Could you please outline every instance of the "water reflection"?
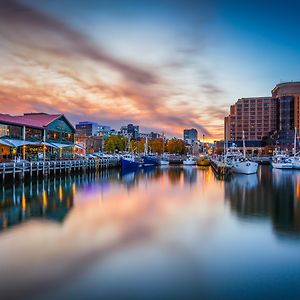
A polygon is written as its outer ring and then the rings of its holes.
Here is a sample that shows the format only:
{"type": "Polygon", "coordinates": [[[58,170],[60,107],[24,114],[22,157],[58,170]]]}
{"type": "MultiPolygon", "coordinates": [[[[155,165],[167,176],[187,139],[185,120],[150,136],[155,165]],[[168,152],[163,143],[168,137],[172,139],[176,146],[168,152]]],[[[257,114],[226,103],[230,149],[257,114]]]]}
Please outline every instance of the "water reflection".
{"type": "Polygon", "coordinates": [[[299,247],[300,217],[300,172],[273,170],[268,167],[262,167],[257,175],[237,175],[226,181],[218,180],[210,168],[186,167],[170,167],[164,168],[149,168],[136,172],[122,173],[116,170],[57,179],[52,178],[2,188],[0,214],[2,227],[12,227],[0,233],[0,294],[5,298],[56,299],[85,298],[124,299],[241,299],[277,299],[292,298],[293,292],[300,292],[298,281],[290,281],[289,278],[300,278],[300,268],[295,268],[295,264],[300,261],[299,247]],[[281,285],[276,284],[280,278],[281,285]]]}
{"type": "Polygon", "coordinates": [[[270,218],[272,222],[274,231],[278,234],[293,235],[298,236],[300,232],[300,172],[292,170],[285,170],[273,169],[266,167],[261,167],[258,175],[254,174],[249,176],[245,175],[234,176],[230,181],[225,183],[225,199],[229,200],[231,209],[241,217],[251,217],[270,218]]]}

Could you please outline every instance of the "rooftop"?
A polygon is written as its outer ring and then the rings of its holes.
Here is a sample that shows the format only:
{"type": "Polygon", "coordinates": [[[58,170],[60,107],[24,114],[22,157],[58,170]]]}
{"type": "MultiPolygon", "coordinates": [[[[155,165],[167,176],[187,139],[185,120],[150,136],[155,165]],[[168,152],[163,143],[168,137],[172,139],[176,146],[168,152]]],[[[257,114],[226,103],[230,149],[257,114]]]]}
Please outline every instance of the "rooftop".
{"type": "Polygon", "coordinates": [[[56,114],[36,113],[25,113],[24,115],[18,116],[14,116],[7,114],[0,114],[0,122],[3,122],[11,124],[15,124],[19,125],[32,127],[37,128],[42,128],[40,129],[47,127],[49,124],[63,116],[65,115],[61,114],[56,114]]]}

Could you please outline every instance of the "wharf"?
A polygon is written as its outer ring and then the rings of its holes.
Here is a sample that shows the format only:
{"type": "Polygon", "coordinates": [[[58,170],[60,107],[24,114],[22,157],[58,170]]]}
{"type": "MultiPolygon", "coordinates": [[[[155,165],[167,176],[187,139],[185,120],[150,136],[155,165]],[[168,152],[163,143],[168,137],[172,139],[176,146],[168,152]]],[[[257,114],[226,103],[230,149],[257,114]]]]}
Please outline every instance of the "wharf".
{"type": "Polygon", "coordinates": [[[31,177],[36,176],[51,176],[49,175],[59,176],[62,174],[69,174],[77,172],[80,173],[84,173],[90,171],[98,171],[98,170],[112,167],[119,166],[120,162],[118,158],[109,158],[107,159],[83,160],[70,160],[48,161],[43,161],[29,162],[25,161],[21,162],[14,162],[0,163],[0,181],[2,178],[2,182],[9,178],[16,179],[17,176],[20,180],[27,176],[31,177]]]}
{"type": "Polygon", "coordinates": [[[231,169],[227,164],[220,160],[211,158],[210,161],[212,168],[216,174],[222,176],[226,176],[230,174],[231,173],[231,169]]]}

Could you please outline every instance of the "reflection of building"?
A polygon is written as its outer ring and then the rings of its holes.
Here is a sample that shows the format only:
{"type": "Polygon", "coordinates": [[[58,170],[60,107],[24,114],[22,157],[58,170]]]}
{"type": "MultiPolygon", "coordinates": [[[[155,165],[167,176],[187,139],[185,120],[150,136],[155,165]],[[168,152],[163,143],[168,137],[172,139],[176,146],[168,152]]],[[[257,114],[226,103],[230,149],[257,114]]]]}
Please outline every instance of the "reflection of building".
{"type": "Polygon", "coordinates": [[[184,139],[185,142],[189,144],[191,144],[196,141],[198,140],[198,133],[196,129],[192,128],[193,129],[184,129],[183,135],[184,139]]]}
{"type": "Polygon", "coordinates": [[[292,171],[282,172],[282,170],[275,170],[271,171],[266,167],[261,170],[260,182],[258,184],[258,178],[256,174],[252,175],[248,175],[234,176],[229,182],[225,182],[225,199],[230,200],[231,209],[236,212],[238,216],[247,218],[251,217],[256,218],[271,218],[274,229],[276,233],[295,234],[300,234],[300,197],[298,194],[300,178],[292,171]]]}
{"type": "Polygon", "coordinates": [[[230,113],[224,120],[224,138],[230,141],[235,141],[242,140],[242,132],[244,131],[246,141],[260,141],[265,137],[269,137],[272,133],[277,132],[278,134],[277,139],[279,144],[287,144],[292,142],[295,127],[300,131],[300,113],[299,109],[300,105],[300,82],[279,83],[272,91],[272,97],[266,97],[244,98],[238,100],[235,104],[230,107],[230,113]]]}
{"type": "Polygon", "coordinates": [[[75,130],[74,128],[64,115],[60,114],[32,113],[27,113],[21,116],[13,116],[5,114],[0,114],[0,141],[2,152],[11,153],[13,149],[22,150],[24,156],[44,150],[40,150],[41,147],[45,147],[53,149],[60,149],[70,147],[72,148],[74,144],[74,136],[75,130]],[[3,151],[3,147],[7,149],[3,151]]]}

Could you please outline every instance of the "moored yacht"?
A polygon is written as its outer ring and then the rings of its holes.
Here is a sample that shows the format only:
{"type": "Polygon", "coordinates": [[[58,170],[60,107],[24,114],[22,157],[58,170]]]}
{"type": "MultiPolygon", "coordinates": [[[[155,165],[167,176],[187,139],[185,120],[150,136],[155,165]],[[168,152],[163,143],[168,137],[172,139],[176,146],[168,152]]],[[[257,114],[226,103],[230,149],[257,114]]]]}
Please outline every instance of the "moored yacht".
{"type": "Polygon", "coordinates": [[[196,160],[193,156],[190,155],[186,158],[188,159],[183,160],[183,165],[188,165],[193,166],[191,165],[196,165],[197,161],[196,160]]]}
{"type": "Polygon", "coordinates": [[[273,152],[272,163],[272,167],[278,169],[291,169],[294,167],[293,164],[293,159],[284,151],[276,150],[273,152]]]}
{"type": "Polygon", "coordinates": [[[231,144],[233,145],[227,150],[225,157],[225,160],[227,165],[233,169],[231,170],[235,173],[248,174],[253,174],[257,172],[258,168],[258,163],[250,161],[247,157],[246,159],[245,150],[244,152],[244,156],[238,149],[235,144],[231,144]]]}

